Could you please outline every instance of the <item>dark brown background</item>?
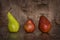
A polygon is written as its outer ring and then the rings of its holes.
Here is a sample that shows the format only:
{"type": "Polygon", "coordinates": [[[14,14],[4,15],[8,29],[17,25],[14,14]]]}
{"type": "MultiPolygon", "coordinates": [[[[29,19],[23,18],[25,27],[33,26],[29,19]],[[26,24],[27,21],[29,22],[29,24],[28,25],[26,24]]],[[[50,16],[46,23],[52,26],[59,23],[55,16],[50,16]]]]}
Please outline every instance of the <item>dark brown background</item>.
{"type": "Polygon", "coordinates": [[[60,40],[60,0],[0,0],[0,40],[60,40]],[[8,11],[12,12],[13,15],[17,20],[20,24],[20,29],[18,33],[9,33],[7,26],[8,28],[7,24],[8,25],[7,13],[8,11]],[[42,33],[41,30],[40,32],[38,28],[39,18],[43,13],[45,17],[46,16],[51,23],[52,24],[52,28],[48,34],[46,33],[42,33]],[[35,24],[36,28],[34,32],[32,33],[26,33],[23,28],[24,23],[29,19],[27,17],[31,18],[35,24]],[[13,34],[13,38],[12,36],[13,34]]]}

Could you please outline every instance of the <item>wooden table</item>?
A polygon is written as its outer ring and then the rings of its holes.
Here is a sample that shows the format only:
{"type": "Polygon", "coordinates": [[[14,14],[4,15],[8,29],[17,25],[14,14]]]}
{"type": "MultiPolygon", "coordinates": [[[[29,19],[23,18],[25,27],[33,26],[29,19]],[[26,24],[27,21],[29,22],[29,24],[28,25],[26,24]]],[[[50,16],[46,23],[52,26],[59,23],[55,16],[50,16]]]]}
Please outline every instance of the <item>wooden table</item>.
{"type": "Polygon", "coordinates": [[[25,0],[0,0],[0,40],[60,40],[60,20],[59,22],[60,18],[60,1],[58,0],[47,0],[43,1],[45,0],[42,1],[38,0],[39,1],[35,0],[36,1],[32,0],[34,1],[31,0],[27,1],[29,0],[23,1],[25,0]],[[20,24],[20,28],[21,27],[19,31],[20,32],[14,33],[10,33],[8,30],[8,24],[7,13],[8,11],[12,12],[12,14],[17,20],[20,24]],[[52,28],[49,33],[43,33],[38,29],[39,17],[43,14],[48,18],[52,25],[52,28]],[[31,18],[35,24],[36,26],[36,30],[32,33],[26,33],[23,28],[24,23],[25,23],[28,18],[27,17],[31,18]],[[42,3],[41,4],[41,2],[42,2],[42,3]]]}

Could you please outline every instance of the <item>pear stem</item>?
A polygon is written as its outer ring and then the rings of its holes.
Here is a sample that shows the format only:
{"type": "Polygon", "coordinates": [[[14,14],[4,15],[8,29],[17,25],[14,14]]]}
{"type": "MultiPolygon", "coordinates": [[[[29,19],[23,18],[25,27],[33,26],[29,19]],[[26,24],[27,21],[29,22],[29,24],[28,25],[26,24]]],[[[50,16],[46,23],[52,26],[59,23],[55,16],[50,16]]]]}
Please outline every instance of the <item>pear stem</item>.
{"type": "Polygon", "coordinates": [[[42,16],[45,16],[43,15],[45,14],[41,13],[42,16]]]}
{"type": "Polygon", "coordinates": [[[27,19],[31,19],[28,17],[27,15],[27,19]]]}
{"type": "Polygon", "coordinates": [[[7,11],[10,12],[10,10],[13,8],[11,8],[7,11]]]}

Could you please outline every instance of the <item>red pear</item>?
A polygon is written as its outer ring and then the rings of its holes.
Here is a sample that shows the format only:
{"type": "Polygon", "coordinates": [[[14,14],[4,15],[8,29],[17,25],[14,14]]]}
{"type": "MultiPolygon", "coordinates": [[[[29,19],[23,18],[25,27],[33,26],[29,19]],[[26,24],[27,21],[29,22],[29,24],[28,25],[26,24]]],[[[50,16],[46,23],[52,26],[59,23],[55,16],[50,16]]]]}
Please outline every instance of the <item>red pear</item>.
{"type": "Polygon", "coordinates": [[[39,22],[39,29],[43,32],[49,32],[51,28],[51,24],[49,20],[44,16],[41,16],[39,22]]]}
{"type": "Polygon", "coordinates": [[[32,20],[33,19],[29,19],[29,21],[28,19],[24,26],[25,31],[29,33],[33,32],[35,28],[35,25],[32,20]]]}

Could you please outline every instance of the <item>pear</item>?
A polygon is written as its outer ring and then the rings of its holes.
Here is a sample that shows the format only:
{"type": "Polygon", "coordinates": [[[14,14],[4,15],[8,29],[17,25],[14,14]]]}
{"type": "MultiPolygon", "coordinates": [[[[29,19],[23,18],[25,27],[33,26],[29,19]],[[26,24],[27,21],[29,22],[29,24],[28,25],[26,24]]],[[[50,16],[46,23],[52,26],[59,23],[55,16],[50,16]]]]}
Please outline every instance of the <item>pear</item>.
{"type": "Polygon", "coordinates": [[[18,32],[19,30],[19,23],[17,21],[9,11],[8,13],[8,28],[10,32],[18,32]]]}
{"type": "Polygon", "coordinates": [[[43,15],[40,17],[39,24],[39,29],[43,32],[49,32],[51,29],[51,24],[49,20],[43,15]]]}
{"type": "Polygon", "coordinates": [[[33,23],[32,19],[28,19],[30,20],[27,20],[24,26],[25,31],[28,33],[30,33],[34,32],[35,28],[35,24],[33,23]]]}

